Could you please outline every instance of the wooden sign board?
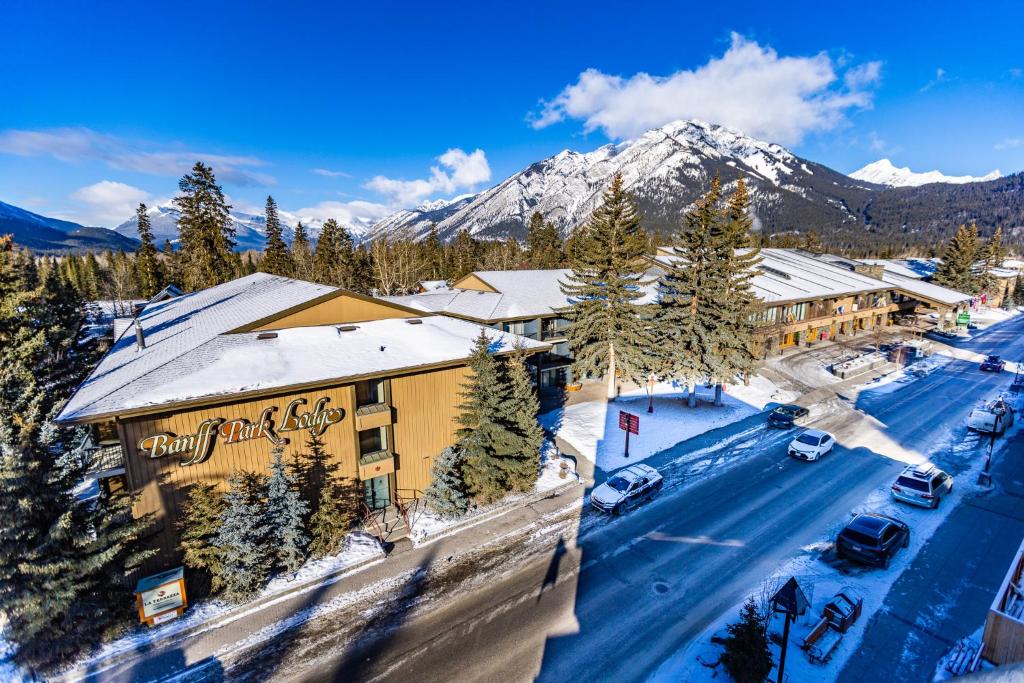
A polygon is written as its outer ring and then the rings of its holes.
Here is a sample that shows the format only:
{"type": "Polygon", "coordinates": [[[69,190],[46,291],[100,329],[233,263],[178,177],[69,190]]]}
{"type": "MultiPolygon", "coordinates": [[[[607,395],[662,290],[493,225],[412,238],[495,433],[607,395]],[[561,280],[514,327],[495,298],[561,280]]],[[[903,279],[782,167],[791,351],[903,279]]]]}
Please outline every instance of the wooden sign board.
{"type": "Polygon", "coordinates": [[[620,410],[619,415],[619,428],[624,431],[637,435],[639,434],[639,416],[620,410]]]}
{"type": "Polygon", "coordinates": [[[187,600],[183,567],[180,567],[141,579],[138,583],[135,591],[139,613],[140,622],[153,626],[176,618],[182,614],[187,606],[187,600]]]}

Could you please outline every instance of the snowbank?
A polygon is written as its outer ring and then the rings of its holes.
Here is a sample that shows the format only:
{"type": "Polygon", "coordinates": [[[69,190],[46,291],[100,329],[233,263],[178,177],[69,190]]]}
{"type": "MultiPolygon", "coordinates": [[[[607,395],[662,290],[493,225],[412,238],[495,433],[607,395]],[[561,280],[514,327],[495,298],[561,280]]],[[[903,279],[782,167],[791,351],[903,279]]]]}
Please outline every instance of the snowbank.
{"type": "Polygon", "coordinates": [[[748,386],[730,385],[723,395],[724,406],[713,406],[714,389],[698,386],[698,407],[687,407],[685,387],[660,382],[654,389],[654,413],[647,413],[648,399],[645,388],[626,392],[614,401],[596,400],[577,403],[541,416],[540,421],[544,427],[564,440],[584,457],[594,462],[597,467],[607,472],[641,461],[675,444],[711,430],[742,419],[762,410],[770,402],[786,402],[795,399],[795,394],[780,389],[768,380],[758,375],[748,386]],[[640,416],[639,435],[630,435],[630,456],[626,458],[624,452],[625,433],[618,428],[619,410],[640,416]]]}
{"type": "Polygon", "coordinates": [[[931,374],[947,364],[953,359],[948,356],[934,355],[917,361],[901,370],[894,372],[870,382],[861,389],[862,392],[872,392],[878,395],[886,394],[894,392],[914,381],[931,374]]]}

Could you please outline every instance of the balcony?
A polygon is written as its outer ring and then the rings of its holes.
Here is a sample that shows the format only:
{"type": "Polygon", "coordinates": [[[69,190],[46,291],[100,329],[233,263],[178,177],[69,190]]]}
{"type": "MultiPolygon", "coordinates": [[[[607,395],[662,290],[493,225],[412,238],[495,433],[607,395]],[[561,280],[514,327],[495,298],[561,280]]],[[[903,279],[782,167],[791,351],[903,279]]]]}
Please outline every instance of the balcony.
{"type": "Polygon", "coordinates": [[[366,453],[359,458],[359,476],[361,480],[366,480],[376,476],[393,473],[395,470],[395,462],[394,453],[386,449],[366,453]]]}
{"type": "Polygon", "coordinates": [[[124,454],[120,443],[116,441],[104,441],[96,443],[91,434],[86,436],[80,444],[72,453],[85,468],[85,479],[101,479],[123,474],[125,470],[124,454]]]}
{"type": "Polygon", "coordinates": [[[355,412],[355,427],[356,431],[360,431],[377,428],[393,424],[392,409],[389,403],[370,403],[357,408],[355,412]]]}
{"type": "Polygon", "coordinates": [[[541,337],[541,341],[560,341],[566,339],[567,333],[567,327],[557,327],[555,328],[546,328],[542,330],[541,337]]]}

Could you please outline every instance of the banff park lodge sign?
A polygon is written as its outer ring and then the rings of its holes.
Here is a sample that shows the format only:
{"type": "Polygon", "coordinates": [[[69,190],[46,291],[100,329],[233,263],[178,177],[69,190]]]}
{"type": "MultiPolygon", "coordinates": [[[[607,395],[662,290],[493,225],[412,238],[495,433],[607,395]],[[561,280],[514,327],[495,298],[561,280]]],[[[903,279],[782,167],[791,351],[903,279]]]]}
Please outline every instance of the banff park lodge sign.
{"type": "Polygon", "coordinates": [[[344,409],[328,407],[329,398],[319,398],[311,410],[301,410],[308,402],[302,398],[293,400],[286,406],[279,424],[275,423],[273,416],[278,410],[277,406],[264,409],[255,423],[244,418],[225,419],[219,418],[203,420],[193,434],[177,435],[170,433],[160,433],[143,438],[139,443],[139,448],[149,459],[176,455],[180,457],[180,465],[187,466],[205,462],[211,455],[214,443],[219,438],[225,445],[264,438],[276,446],[284,446],[289,440],[279,434],[303,430],[309,431],[316,436],[321,436],[328,427],[341,421],[345,413],[344,409]]]}

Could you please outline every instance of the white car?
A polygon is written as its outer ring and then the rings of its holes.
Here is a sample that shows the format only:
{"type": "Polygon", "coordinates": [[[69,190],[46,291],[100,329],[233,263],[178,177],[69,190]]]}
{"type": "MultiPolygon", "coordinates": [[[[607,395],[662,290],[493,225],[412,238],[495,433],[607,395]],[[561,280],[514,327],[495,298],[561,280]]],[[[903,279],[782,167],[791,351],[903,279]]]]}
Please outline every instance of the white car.
{"type": "Polygon", "coordinates": [[[815,461],[832,450],[835,444],[835,438],[830,433],[814,429],[809,429],[799,434],[788,446],[788,456],[807,461],[815,461]]]}
{"type": "Polygon", "coordinates": [[[663,487],[663,477],[655,468],[642,464],[635,464],[617,472],[591,492],[591,506],[600,511],[618,515],[628,508],[652,497],[663,487]]]}
{"type": "Polygon", "coordinates": [[[899,501],[930,508],[938,508],[942,499],[952,491],[953,485],[953,478],[930,462],[926,462],[918,465],[911,465],[906,468],[891,487],[893,498],[899,501]]]}

